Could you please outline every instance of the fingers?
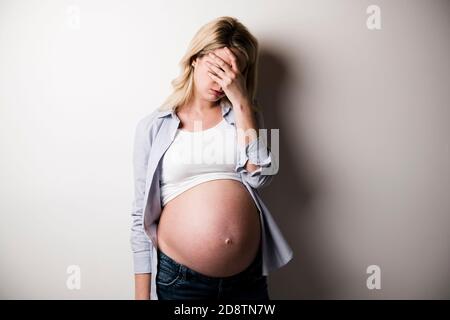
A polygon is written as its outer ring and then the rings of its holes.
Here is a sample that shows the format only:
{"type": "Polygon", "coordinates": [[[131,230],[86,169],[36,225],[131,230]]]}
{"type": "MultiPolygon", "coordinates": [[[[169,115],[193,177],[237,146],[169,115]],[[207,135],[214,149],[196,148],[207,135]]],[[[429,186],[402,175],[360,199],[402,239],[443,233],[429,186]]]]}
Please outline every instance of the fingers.
{"type": "Polygon", "coordinates": [[[228,47],[224,47],[224,49],[228,56],[230,57],[231,61],[231,65],[233,69],[234,70],[238,70],[237,65],[237,59],[236,57],[228,47]]]}
{"type": "Polygon", "coordinates": [[[230,65],[227,63],[221,58],[212,52],[211,51],[208,55],[209,58],[217,65],[223,70],[227,73],[228,73],[234,70],[232,70],[232,65],[230,65]]]}
{"type": "Polygon", "coordinates": [[[207,71],[208,76],[209,76],[220,85],[222,80],[221,78],[220,78],[216,75],[210,71],[207,71]]]}
{"type": "Polygon", "coordinates": [[[223,75],[225,72],[221,69],[216,66],[208,61],[205,61],[207,65],[209,68],[209,70],[213,71],[213,73],[219,76],[223,76],[223,75]]]}

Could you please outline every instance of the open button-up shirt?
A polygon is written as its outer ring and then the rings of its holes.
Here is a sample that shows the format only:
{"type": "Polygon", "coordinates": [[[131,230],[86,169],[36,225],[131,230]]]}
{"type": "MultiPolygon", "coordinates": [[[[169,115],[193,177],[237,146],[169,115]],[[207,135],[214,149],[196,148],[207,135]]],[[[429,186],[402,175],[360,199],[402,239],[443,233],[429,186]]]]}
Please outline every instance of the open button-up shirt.
{"type": "MultiPolygon", "coordinates": [[[[159,181],[161,176],[161,160],[164,154],[174,140],[180,121],[174,110],[155,110],[138,121],[135,131],[133,157],[134,189],[135,195],[132,206],[132,221],[130,242],[133,255],[134,274],[151,273],[150,296],[151,300],[158,300],[156,288],[156,276],[158,264],[157,248],[157,223],[162,211],[162,206],[159,181]]],[[[257,138],[239,150],[235,171],[240,173],[242,181],[252,197],[259,211],[262,231],[262,257],[263,263],[262,272],[264,276],[286,264],[293,258],[293,251],[283,236],[267,207],[263,202],[259,194],[258,189],[265,187],[272,181],[274,175],[262,169],[273,165],[277,160],[265,144],[261,134],[257,138]],[[260,166],[257,170],[250,172],[245,169],[246,160],[260,166]]],[[[222,101],[220,103],[223,118],[231,125],[236,126],[234,112],[231,103],[222,101]]],[[[260,110],[256,115],[259,129],[264,129],[264,120],[260,110]]]]}

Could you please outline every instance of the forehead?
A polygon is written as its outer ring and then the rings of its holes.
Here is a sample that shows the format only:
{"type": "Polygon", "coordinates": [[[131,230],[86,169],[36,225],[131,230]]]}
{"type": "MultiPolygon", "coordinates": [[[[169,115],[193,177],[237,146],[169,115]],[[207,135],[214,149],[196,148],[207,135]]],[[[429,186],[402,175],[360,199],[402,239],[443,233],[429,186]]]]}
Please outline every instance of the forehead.
{"type": "MultiPolygon", "coordinates": [[[[238,66],[241,68],[246,66],[246,60],[245,56],[239,49],[232,47],[228,47],[232,52],[233,53],[237,60],[238,66]]],[[[229,55],[227,53],[224,48],[219,48],[212,51],[226,62],[231,65],[231,59],[229,55]]]]}

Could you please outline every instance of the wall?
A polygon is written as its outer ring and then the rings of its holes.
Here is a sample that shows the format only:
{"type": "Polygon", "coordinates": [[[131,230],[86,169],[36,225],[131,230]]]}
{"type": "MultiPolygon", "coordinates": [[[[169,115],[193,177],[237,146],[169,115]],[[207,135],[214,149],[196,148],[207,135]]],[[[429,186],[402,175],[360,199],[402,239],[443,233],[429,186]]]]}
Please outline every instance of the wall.
{"type": "Polygon", "coordinates": [[[261,45],[259,100],[265,107],[267,127],[280,129],[280,171],[270,187],[261,192],[276,221],[294,250],[294,260],[270,276],[269,285],[272,299],[311,299],[450,298],[450,236],[449,163],[450,1],[330,1],[195,1],[24,1],[2,0],[0,4],[0,194],[2,200],[0,204],[0,297],[4,299],[133,299],[134,289],[129,234],[133,193],[131,153],[134,129],[138,120],[156,108],[170,92],[170,81],[178,74],[178,63],[190,39],[200,26],[218,16],[229,15],[239,18],[255,34],[261,45]],[[69,265],[78,265],[81,271],[81,290],[69,290],[66,284],[69,265]],[[365,23],[371,14],[365,11],[372,4],[381,8],[381,30],[370,30],[365,23]],[[381,272],[381,289],[367,288],[367,267],[377,265],[381,272]]]}

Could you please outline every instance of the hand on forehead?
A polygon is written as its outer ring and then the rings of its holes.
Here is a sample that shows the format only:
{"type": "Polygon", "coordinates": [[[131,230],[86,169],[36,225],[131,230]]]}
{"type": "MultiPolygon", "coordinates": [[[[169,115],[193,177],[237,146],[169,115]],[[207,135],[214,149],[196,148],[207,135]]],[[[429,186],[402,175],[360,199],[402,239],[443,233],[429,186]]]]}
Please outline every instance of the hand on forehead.
{"type": "MultiPolygon", "coordinates": [[[[228,47],[237,59],[237,65],[239,70],[242,71],[246,65],[246,63],[245,56],[237,49],[228,47]]],[[[213,50],[213,52],[228,64],[231,65],[231,57],[229,56],[224,48],[220,48],[213,50]]]]}

